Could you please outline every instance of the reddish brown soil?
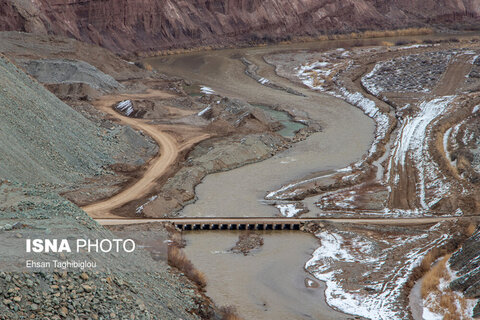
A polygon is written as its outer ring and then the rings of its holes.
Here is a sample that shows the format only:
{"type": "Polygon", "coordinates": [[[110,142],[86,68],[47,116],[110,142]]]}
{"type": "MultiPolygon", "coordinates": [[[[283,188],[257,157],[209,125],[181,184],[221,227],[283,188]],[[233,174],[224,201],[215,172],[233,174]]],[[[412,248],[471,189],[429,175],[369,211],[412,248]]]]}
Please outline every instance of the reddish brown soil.
{"type": "Polygon", "coordinates": [[[322,33],[349,32],[370,29],[386,29],[414,27],[436,24],[450,25],[474,23],[479,15],[479,8],[475,1],[465,0],[402,0],[398,1],[348,0],[322,1],[308,0],[269,0],[265,1],[255,0],[248,1],[242,0],[220,1],[209,0],[179,1],[145,1],[123,0],[92,1],[40,0],[35,2],[10,0],[0,3],[0,30],[14,30],[47,34],[64,35],[103,46],[118,52],[142,52],[170,48],[185,48],[196,46],[246,43],[251,41],[264,42],[289,39],[293,36],[313,36],[322,33]]]}

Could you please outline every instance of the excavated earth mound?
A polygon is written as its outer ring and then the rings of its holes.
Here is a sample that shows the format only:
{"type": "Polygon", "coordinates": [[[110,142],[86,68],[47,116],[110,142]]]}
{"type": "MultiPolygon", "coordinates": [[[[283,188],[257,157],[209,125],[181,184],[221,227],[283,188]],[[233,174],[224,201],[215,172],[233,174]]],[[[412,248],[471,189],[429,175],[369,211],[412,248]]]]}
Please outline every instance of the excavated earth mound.
{"type": "Polygon", "coordinates": [[[109,92],[122,86],[112,77],[100,71],[95,67],[83,61],[70,60],[64,59],[45,59],[43,60],[17,61],[26,71],[40,82],[48,84],[78,84],[80,83],[87,84],[93,88],[107,92],[109,92]]]}
{"type": "Polygon", "coordinates": [[[69,184],[80,181],[86,177],[105,173],[104,167],[114,163],[125,154],[132,154],[136,153],[133,147],[124,143],[118,137],[119,133],[114,130],[102,130],[56,97],[4,58],[0,58],[0,72],[2,76],[0,80],[0,177],[11,180],[32,183],[69,184]]]}

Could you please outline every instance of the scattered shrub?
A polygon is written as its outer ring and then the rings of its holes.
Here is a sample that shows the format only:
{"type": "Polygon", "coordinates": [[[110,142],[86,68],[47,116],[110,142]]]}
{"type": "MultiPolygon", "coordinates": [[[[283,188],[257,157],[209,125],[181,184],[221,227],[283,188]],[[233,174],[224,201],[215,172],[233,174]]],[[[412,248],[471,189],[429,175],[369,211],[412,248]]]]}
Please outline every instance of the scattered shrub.
{"type": "Polygon", "coordinates": [[[144,64],[144,69],[148,71],[152,71],[153,69],[153,68],[150,64],[146,63],[142,63],[144,64]]]}
{"type": "Polygon", "coordinates": [[[465,235],[468,237],[472,236],[475,232],[477,228],[476,224],[472,222],[473,223],[471,223],[467,226],[465,231],[465,235]]]}
{"type": "Polygon", "coordinates": [[[185,276],[195,283],[201,288],[204,288],[207,284],[205,275],[194,267],[192,263],[186,256],[182,250],[175,246],[170,246],[168,250],[168,264],[171,266],[176,268],[185,274],[185,276]]]}
{"type": "Polygon", "coordinates": [[[424,299],[432,292],[438,291],[438,287],[441,278],[445,277],[446,273],[446,263],[451,255],[447,255],[439,262],[431,268],[431,270],[426,273],[423,279],[421,289],[421,294],[424,299]]]}
{"type": "Polygon", "coordinates": [[[242,318],[238,316],[237,312],[235,307],[231,306],[225,306],[220,308],[220,314],[222,318],[220,319],[225,320],[242,320],[242,318]]]}
{"type": "Polygon", "coordinates": [[[409,42],[404,40],[399,40],[395,42],[395,45],[398,46],[405,45],[409,44],[409,42]]]}

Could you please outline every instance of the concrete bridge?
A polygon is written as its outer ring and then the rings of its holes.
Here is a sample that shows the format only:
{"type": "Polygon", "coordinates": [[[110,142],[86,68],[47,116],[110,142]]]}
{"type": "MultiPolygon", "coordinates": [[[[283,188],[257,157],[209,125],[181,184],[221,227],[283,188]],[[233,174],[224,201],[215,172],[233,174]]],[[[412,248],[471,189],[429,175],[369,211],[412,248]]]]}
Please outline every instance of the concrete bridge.
{"type": "Polygon", "coordinates": [[[327,222],[368,224],[403,225],[412,225],[436,223],[440,221],[459,219],[459,217],[453,217],[431,217],[409,218],[294,218],[272,217],[199,217],[160,218],[158,219],[96,219],[97,222],[103,225],[119,225],[149,223],[169,223],[175,225],[178,229],[187,231],[202,230],[300,230],[301,226],[309,222],[327,222]]]}
{"type": "Polygon", "coordinates": [[[311,220],[312,219],[300,219],[278,218],[273,217],[271,218],[183,218],[171,220],[165,222],[170,222],[176,226],[179,230],[257,230],[300,230],[301,225],[311,220]]]}

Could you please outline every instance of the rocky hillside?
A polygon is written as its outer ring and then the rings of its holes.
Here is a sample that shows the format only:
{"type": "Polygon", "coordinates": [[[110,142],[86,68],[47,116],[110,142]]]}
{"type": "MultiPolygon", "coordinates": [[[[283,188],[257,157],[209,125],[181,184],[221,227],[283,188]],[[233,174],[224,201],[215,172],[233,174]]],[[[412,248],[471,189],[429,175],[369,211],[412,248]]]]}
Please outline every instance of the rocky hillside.
{"type": "MultiPolygon", "coordinates": [[[[451,269],[455,271],[458,278],[450,283],[450,288],[456,291],[462,292],[466,298],[480,298],[480,231],[478,230],[463,244],[462,248],[453,254],[449,261],[451,269]]],[[[480,317],[480,299],[473,310],[475,319],[476,318],[480,317]]]]}
{"type": "Polygon", "coordinates": [[[0,178],[19,182],[59,184],[63,185],[78,182],[87,177],[104,173],[107,165],[115,163],[126,154],[135,154],[134,147],[123,142],[119,133],[114,130],[104,130],[61,101],[37,82],[20,70],[6,59],[0,56],[0,125],[0,178]]]}
{"type": "MultiPolygon", "coordinates": [[[[99,266],[107,266],[107,270],[88,269],[84,270],[69,268],[65,271],[51,272],[46,271],[36,272],[23,268],[25,259],[33,258],[17,248],[24,245],[24,239],[30,238],[34,235],[40,238],[49,238],[54,235],[59,238],[84,237],[99,239],[125,238],[126,233],[113,235],[87,216],[85,212],[54,193],[46,192],[35,189],[24,188],[19,184],[0,181],[0,237],[2,244],[7,244],[0,253],[0,319],[14,320],[19,319],[158,319],[170,320],[185,319],[201,319],[195,314],[207,314],[209,302],[184,275],[172,270],[163,259],[154,259],[152,255],[142,250],[136,250],[131,258],[120,254],[113,256],[108,254],[94,255],[83,253],[79,258],[67,253],[63,259],[93,261],[97,262],[99,266]],[[23,263],[21,268],[16,263],[17,259],[23,263]]],[[[166,239],[167,233],[165,229],[157,227],[155,237],[166,239]]],[[[37,261],[50,261],[58,257],[51,253],[40,258],[36,257],[37,261]]],[[[135,237],[134,231],[129,238],[135,237]]]]}
{"type": "Polygon", "coordinates": [[[189,47],[193,45],[207,45],[259,39],[284,39],[296,35],[313,35],[329,32],[345,32],[368,29],[400,28],[436,24],[449,24],[474,22],[480,16],[480,0],[388,0],[384,1],[368,0],[229,0],[222,1],[214,0],[170,0],[160,1],[108,0],[102,1],[68,0],[5,0],[0,3],[0,30],[13,30],[40,33],[51,33],[64,35],[95,43],[118,52],[146,51],[176,47],[189,47]]]}

